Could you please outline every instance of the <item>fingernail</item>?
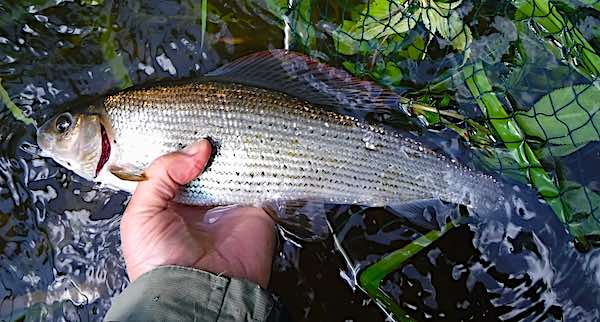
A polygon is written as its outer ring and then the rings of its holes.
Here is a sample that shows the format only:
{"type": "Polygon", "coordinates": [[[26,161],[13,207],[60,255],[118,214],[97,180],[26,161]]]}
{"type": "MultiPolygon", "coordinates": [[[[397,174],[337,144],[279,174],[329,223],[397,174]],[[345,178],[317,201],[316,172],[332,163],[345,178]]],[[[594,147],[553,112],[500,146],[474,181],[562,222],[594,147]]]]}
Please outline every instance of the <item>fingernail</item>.
{"type": "Polygon", "coordinates": [[[207,139],[203,139],[201,140],[196,142],[188,146],[181,150],[181,152],[187,155],[192,156],[193,156],[203,151],[208,148],[210,148],[210,144],[207,139]]]}

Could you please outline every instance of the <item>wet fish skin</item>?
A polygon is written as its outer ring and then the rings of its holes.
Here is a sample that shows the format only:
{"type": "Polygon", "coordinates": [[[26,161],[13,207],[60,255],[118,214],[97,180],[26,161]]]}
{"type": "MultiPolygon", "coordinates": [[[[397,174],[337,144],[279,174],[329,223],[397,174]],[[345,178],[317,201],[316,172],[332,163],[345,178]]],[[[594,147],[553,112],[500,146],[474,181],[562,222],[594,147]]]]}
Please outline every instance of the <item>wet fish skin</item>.
{"type": "Polygon", "coordinates": [[[136,185],[128,180],[144,180],[143,168],[156,158],[207,137],[216,142],[217,152],[212,163],[201,176],[183,189],[177,198],[180,202],[196,205],[248,204],[258,205],[308,201],[374,206],[395,205],[417,200],[434,198],[479,208],[493,208],[502,198],[501,185],[491,178],[460,165],[391,130],[367,124],[372,115],[393,117],[398,110],[399,98],[395,93],[299,54],[281,50],[273,50],[249,55],[222,66],[199,79],[175,84],[127,90],[107,97],[98,102],[80,102],[71,106],[69,111],[55,116],[38,129],[38,144],[46,155],[84,177],[122,190],[133,191],[136,185]],[[338,113],[349,111],[358,118],[338,113]]]}
{"type": "Polygon", "coordinates": [[[111,132],[114,147],[118,148],[119,161],[144,167],[157,157],[179,149],[199,139],[209,137],[216,142],[218,149],[211,165],[200,177],[184,188],[178,198],[181,203],[197,205],[258,204],[271,200],[318,200],[330,203],[382,206],[434,198],[472,206],[497,200],[497,182],[488,176],[470,170],[390,130],[370,125],[353,118],[327,111],[317,106],[285,94],[240,84],[216,82],[209,79],[184,84],[126,91],[106,98],[103,103],[111,132]]]}

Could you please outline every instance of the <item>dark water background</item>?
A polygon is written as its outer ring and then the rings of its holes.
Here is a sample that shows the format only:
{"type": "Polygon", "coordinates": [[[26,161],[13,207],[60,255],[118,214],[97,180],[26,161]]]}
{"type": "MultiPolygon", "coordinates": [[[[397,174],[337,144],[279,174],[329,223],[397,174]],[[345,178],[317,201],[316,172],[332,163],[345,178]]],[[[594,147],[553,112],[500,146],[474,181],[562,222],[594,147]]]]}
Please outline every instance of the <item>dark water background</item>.
{"type": "MultiPolygon", "coordinates": [[[[84,1],[1,1],[0,6],[0,78],[12,101],[39,124],[78,97],[103,95],[128,83],[137,84],[160,79],[174,79],[199,75],[235,58],[260,50],[284,47],[285,36],[281,28],[281,17],[275,17],[266,2],[241,2],[215,3],[209,1],[207,32],[202,36],[200,1],[107,1],[93,6],[84,1]]],[[[120,251],[118,227],[120,216],[128,200],[128,195],[98,188],[49,160],[34,155],[34,127],[15,120],[5,105],[0,112],[0,321],[99,321],[109,307],[111,298],[128,284],[120,251]]],[[[423,320],[596,321],[600,319],[600,250],[579,252],[550,209],[528,187],[516,185],[499,211],[471,216],[467,223],[451,230],[441,240],[411,259],[382,284],[413,317],[423,320]]],[[[354,284],[357,271],[456,215],[453,205],[430,206],[419,223],[380,209],[338,206],[329,215],[344,256],[332,237],[322,242],[297,245],[286,241],[276,262],[271,288],[286,302],[295,320],[326,321],[384,321],[385,315],[354,284]]],[[[598,187],[598,144],[569,156],[560,169],[592,187],[598,187]]],[[[423,139],[458,160],[476,167],[472,151],[450,132],[426,133],[423,139]]],[[[430,61],[407,66],[413,80],[396,89],[400,93],[420,88],[441,69],[430,61]]],[[[336,66],[340,64],[324,47],[320,58],[336,66]]],[[[532,90],[515,99],[534,101],[536,85],[528,83],[532,90]]],[[[473,110],[473,102],[457,91],[457,99],[465,101],[464,111],[473,110]]],[[[502,32],[488,36],[497,44],[502,42],[502,32]]],[[[543,61],[540,66],[547,66],[553,62],[543,61]]]]}

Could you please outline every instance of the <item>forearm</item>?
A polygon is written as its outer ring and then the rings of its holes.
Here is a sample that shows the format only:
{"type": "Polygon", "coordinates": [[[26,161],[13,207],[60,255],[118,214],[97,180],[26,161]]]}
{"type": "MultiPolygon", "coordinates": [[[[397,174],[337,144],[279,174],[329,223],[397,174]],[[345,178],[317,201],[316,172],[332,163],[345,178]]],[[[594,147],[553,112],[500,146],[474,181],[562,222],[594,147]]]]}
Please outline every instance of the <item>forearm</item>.
{"type": "Polygon", "coordinates": [[[106,316],[104,321],[282,321],[280,309],[271,294],[254,283],[245,280],[230,278],[191,268],[172,266],[163,266],[146,273],[141,276],[125,289],[123,293],[114,299],[112,306],[106,316]]]}

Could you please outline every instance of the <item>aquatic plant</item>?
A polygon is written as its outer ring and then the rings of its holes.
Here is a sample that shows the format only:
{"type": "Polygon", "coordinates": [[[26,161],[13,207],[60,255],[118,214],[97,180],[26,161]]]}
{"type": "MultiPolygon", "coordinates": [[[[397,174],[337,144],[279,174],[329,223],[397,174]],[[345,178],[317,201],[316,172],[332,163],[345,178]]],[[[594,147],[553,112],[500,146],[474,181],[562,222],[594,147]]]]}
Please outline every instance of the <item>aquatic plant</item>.
{"type": "Polygon", "coordinates": [[[472,39],[471,31],[464,23],[457,9],[463,1],[446,2],[430,0],[406,1],[396,1],[379,0],[370,2],[360,14],[357,21],[345,20],[340,28],[336,29],[332,34],[337,50],[340,54],[351,55],[357,53],[363,42],[375,41],[384,48],[388,37],[397,36],[404,39],[405,33],[415,28],[421,22],[427,31],[426,40],[419,45],[422,59],[426,55],[425,48],[433,39],[434,35],[439,35],[443,39],[450,42],[453,47],[460,51],[465,51],[465,59],[468,58],[468,53],[472,39]]]}

